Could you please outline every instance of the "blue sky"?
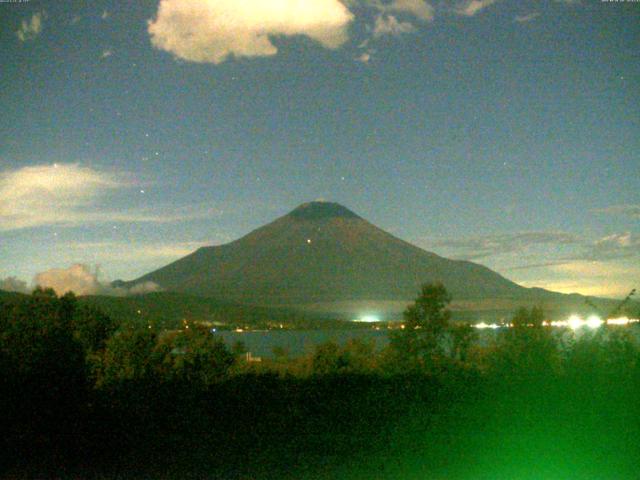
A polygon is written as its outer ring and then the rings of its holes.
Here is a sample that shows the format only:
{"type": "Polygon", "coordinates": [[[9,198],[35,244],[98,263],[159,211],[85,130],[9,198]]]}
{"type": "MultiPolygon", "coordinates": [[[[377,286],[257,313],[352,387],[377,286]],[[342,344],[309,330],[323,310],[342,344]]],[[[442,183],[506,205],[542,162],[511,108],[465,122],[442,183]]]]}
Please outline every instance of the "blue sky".
{"type": "Polygon", "coordinates": [[[385,230],[443,256],[475,260],[522,284],[593,295],[623,295],[640,282],[640,4],[631,2],[569,1],[280,0],[202,0],[51,2],[0,3],[0,83],[0,279],[14,276],[29,282],[37,273],[76,264],[99,265],[103,279],[133,278],[204,245],[228,242],[308,201],[320,198],[340,202],[385,230]]]}

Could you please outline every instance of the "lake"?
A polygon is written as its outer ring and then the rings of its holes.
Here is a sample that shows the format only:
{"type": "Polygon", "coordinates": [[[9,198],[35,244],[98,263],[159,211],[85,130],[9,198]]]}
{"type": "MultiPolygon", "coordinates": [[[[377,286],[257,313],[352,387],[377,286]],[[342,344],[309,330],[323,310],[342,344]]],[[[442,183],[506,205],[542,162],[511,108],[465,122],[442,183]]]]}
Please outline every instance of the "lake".
{"type": "MultiPolygon", "coordinates": [[[[213,334],[223,339],[230,348],[237,341],[243,341],[247,350],[257,357],[273,357],[273,347],[282,347],[286,349],[290,357],[297,357],[313,351],[314,346],[330,341],[343,345],[351,339],[357,339],[373,343],[376,349],[383,349],[388,343],[388,336],[390,331],[386,329],[377,330],[373,329],[360,329],[356,330],[280,330],[240,332],[232,331],[220,331],[213,334]]],[[[478,335],[478,342],[485,346],[495,339],[496,330],[479,330],[478,335]]],[[[634,338],[640,342],[640,323],[631,327],[634,338]]],[[[564,330],[558,330],[559,335],[571,335],[570,331],[564,330]]],[[[581,329],[576,332],[577,337],[589,331],[581,329]]]]}
{"type": "Polygon", "coordinates": [[[223,339],[229,347],[238,341],[244,342],[247,350],[255,356],[264,357],[273,357],[273,347],[284,347],[290,356],[294,357],[303,355],[312,351],[316,345],[331,341],[343,346],[350,339],[358,339],[373,343],[379,350],[388,344],[388,330],[361,329],[363,330],[280,330],[240,332],[232,331],[224,331],[216,332],[215,335],[223,339]]]}

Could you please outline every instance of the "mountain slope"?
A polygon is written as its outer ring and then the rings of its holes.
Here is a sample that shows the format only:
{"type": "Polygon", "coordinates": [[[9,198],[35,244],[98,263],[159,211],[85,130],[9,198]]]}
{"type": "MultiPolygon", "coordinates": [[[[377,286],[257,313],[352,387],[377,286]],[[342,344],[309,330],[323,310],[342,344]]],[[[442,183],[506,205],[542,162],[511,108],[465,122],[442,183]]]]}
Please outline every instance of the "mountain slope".
{"type": "Polygon", "coordinates": [[[456,299],[515,298],[523,296],[528,291],[487,268],[471,262],[450,260],[426,251],[397,238],[373,225],[341,205],[327,202],[311,202],[229,244],[201,248],[189,255],[131,282],[154,281],[167,290],[192,293],[236,302],[269,305],[282,305],[371,300],[404,301],[414,298],[420,284],[430,281],[442,281],[456,299]]]}

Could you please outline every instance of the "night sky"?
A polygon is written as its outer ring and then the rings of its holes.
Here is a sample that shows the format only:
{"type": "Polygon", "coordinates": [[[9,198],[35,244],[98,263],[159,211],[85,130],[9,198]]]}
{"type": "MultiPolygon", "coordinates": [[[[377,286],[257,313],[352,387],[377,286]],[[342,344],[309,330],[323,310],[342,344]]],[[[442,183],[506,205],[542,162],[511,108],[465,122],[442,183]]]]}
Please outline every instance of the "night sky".
{"type": "Polygon", "coordinates": [[[477,261],[522,284],[591,295],[621,296],[640,284],[640,2],[488,0],[427,2],[418,0],[163,0],[68,2],[0,2],[0,288],[20,287],[41,272],[80,263],[100,270],[100,279],[132,279],[205,245],[226,243],[310,200],[323,199],[339,202],[392,234],[440,255],[477,261]]]}

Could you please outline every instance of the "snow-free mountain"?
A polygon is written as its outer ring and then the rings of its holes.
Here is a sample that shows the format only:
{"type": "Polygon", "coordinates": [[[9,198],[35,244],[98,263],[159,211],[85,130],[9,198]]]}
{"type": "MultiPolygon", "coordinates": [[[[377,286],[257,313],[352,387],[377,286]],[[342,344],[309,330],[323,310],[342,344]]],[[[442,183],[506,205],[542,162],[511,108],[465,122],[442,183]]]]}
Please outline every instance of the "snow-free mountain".
{"type": "Polygon", "coordinates": [[[153,281],[166,290],[186,293],[239,303],[260,305],[299,306],[337,311],[362,310],[362,306],[397,305],[391,310],[398,310],[415,296],[420,285],[426,282],[441,281],[451,293],[458,305],[488,306],[492,309],[511,308],[511,302],[534,301],[568,296],[522,287],[484,266],[472,262],[447,259],[406,242],[377,227],[342,205],[329,202],[310,202],[228,244],[201,248],[189,255],[137,279],[131,283],[153,281]]]}

